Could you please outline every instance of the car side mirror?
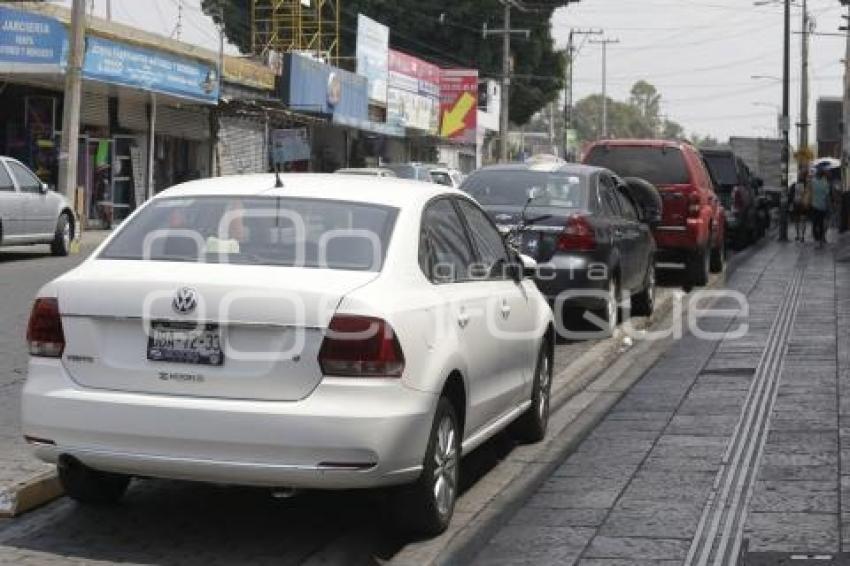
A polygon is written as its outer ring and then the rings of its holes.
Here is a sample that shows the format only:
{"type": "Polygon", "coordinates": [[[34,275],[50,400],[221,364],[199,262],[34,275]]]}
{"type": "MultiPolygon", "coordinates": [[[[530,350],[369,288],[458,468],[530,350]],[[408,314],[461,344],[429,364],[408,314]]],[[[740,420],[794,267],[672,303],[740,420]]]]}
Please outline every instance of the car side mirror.
{"type": "Polygon", "coordinates": [[[41,182],[39,188],[40,193],[43,194],[47,194],[49,190],[49,187],[47,183],[43,182],[41,182]]]}

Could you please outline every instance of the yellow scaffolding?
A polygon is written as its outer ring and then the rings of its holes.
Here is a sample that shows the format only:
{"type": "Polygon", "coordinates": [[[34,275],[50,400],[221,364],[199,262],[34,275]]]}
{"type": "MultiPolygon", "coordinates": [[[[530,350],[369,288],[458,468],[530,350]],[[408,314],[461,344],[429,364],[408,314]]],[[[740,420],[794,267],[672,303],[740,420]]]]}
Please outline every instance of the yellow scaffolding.
{"type": "Polygon", "coordinates": [[[338,65],[340,40],[339,35],[339,0],[251,0],[251,16],[252,50],[254,54],[264,56],[273,51],[278,53],[295,52],[308,52],[334,65],[338,65]]]}

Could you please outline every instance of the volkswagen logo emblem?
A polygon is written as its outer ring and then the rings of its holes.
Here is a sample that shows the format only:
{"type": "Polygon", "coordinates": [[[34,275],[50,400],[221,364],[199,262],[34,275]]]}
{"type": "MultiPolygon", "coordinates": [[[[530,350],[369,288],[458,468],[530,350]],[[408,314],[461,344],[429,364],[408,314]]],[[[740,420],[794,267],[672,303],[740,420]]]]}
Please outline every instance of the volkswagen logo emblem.
{"type": "Polygon", "coordinates": [[[172,306],[175,312],[182,314],[188,314],[195,310],[197,303],[197,293],[194,288],[184,287],[178,290],[172,302],[172,306]]]}

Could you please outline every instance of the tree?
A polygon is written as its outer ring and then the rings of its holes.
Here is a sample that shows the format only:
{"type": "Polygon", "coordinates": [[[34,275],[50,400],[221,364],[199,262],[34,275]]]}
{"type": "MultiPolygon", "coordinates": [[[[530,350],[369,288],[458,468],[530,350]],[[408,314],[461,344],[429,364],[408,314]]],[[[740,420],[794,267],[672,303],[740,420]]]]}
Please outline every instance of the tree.
{"type": "Polygon", "coordinates": [[[661,96],[658,92],[655,86],[643,80],[640,80],[634,84],[630,92],[630,101],[631,105],[637,108],[646,123],[654,129],[659,125],[660,121],[659,116],[661,100],[661,96]]]}
{"type": "MultiPolygon", "coordinates": [[[[362,13],[390,27],[392,47],[418,56],[446,67],[467,67],[478,68],[482,77],[500,78],[502,73],[502,45],[499,37],[482,38],[481,27],[485,22],[491,29],[503,26],[503,4],[498,0],[352,0],[340,2],[341,56],[348,57],[355,55],[357,14],[362,13]]],[[[511,91],[510,118],[516,124],[525,124],[533,114],[557,98],[564,85],[565,58],[563,52],[556,51],[550,29],[550,20],[555,8],[564,3],[550,0],[534,3],[535,8],[526,12],[514,9],[512,13],[512,27],[530,29],[530,37],[516,36],[512,37],[512,52],[515,76],[511,91]]],[[[224,22],[226,38],[244,53],[250,53],[250,22],[251,0],[202,0],[202,9],[217,22],[224,22]],[[220,16],[220,5],[223,12],[223,20],[220,16]]]]}
{"type": "MultiPolygon", "coordinates": [[[[642,80],[635,83],[631,89],[629,100],[624,102],[608,98],[608,135],[613,138],[649,138],[682,139],[686,136],[684,128],[678,123],[660,115],[662,97],[654,85],[642,80]]],[[[576,104],[574,111],[579,138],[584,141],[596,140],[601,136],[602,95],[592,95],[583,99],[576,104]]]]}

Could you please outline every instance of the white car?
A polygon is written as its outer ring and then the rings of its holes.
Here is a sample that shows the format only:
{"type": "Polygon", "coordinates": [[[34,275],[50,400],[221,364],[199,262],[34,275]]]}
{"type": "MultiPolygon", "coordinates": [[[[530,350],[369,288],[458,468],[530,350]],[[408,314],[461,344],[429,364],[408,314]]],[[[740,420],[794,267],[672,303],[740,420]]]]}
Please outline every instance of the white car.
{"type": "Polygon", "coordinates": [[[79,267],[46,285],[38,294],[27,330],[31,356],[22,404],[22,429],[40,459],[56,464],[67,494],[82,502],[111,502],[121,497],[132,477],[157,477],[285,488],[363,488],[401,486],[393,499],[402,520],[421,533],[438,533],[447,527],[457,494],[460,458],[514,421],[528,442],[544,437],[548,419],[554,336],[551,310],[484,212],[467,195],[441,186],[402,180],[292,174],[277,188],[275,175],[240,176],[189,182],[163,192],[141,207],[79,267]]]}
{"type": "Polygon", "coordinates": [[[50,244],[53,255],[62,256],[67,255],[74,235],[74,216],[70,205],[65,197],[49,189],[32,171],[19,161],[10,157],[0,156],[0,246],[8,246],[38,244],[50,244]]]}
{"type": "Polygon", "coordinates": [[[429,171],[432,182],[457,189],[462,184],[464,177],[462,173],[455,169],[440,167],[435,167],[429,171]]]}
{"type": "Polygon", "coordinates": [[[379,168],[347,168],[336,170],[334,174],[355,175],[377,177],[386,177],[395,178],[396,174],[392,171],[388,169],[377,167],[379,168]]]}

